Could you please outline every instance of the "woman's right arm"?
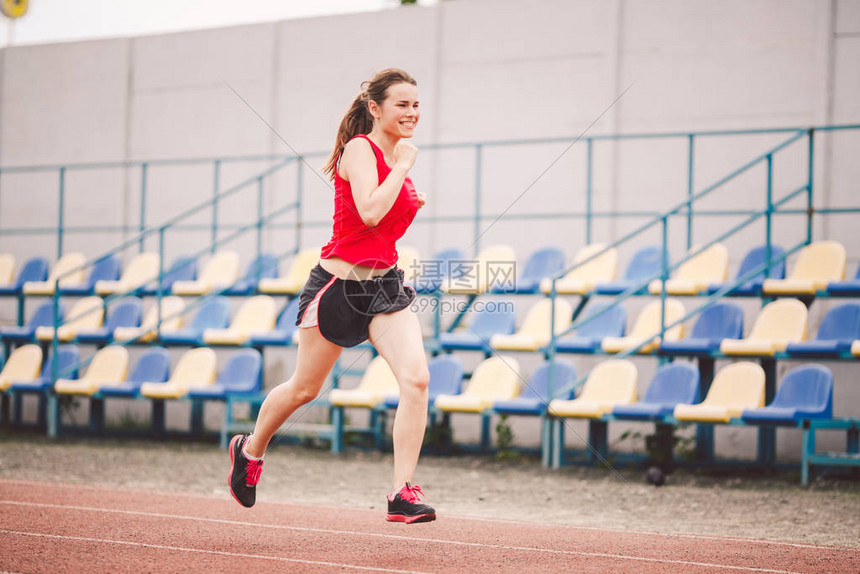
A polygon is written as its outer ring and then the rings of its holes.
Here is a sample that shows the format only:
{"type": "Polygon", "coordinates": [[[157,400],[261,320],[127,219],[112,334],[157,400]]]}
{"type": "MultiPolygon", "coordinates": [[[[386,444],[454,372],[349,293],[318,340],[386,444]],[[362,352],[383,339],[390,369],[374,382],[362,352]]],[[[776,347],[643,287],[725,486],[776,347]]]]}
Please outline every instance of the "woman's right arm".
{"type": "Polygon", "coordinates": [[[383,182],[379,185],[376,157],[370,143],[363,138],[355,138],[345,145],[340,164],[339,171],[344,180],[349,181],[358,213],[364,223],[370,227],[374,227],[384,218],[395,202],[409,170],[414,164],[417,154],[417,148],[406,140],[400,140],[395,148],[395,166],[383,182]]]}

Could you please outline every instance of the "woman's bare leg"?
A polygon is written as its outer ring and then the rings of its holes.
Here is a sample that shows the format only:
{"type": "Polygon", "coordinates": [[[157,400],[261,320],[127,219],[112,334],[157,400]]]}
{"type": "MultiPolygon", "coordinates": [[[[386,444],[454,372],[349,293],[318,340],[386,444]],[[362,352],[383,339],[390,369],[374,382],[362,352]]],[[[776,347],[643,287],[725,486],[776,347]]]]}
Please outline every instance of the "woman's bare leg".
{"type": "Polygon", "coordinates": [[[254,431],[245,444],[245,452],[256,459],[263,456],[273,435],[297,408],[313,400],[318,394],[325,380],[341,353],[342,347],[328,341],[320,333],[318,327],[300,328],[296,368],[292,378],[274,388],[267,396],[259,412],[254,431]]]}
{"type": "Polygon", "coordinates": [[[398,489],[406,482],[411,482],[418,460],[423,441],[427,419],[429,372],[418,318],[410,308],[393,313],[376,315],[370,323],[370,340],[379,353],[389,364],[399,384],[400,390],[400,401],[396,412],[393,430],[394,462],[394,489],[398,489]]]}

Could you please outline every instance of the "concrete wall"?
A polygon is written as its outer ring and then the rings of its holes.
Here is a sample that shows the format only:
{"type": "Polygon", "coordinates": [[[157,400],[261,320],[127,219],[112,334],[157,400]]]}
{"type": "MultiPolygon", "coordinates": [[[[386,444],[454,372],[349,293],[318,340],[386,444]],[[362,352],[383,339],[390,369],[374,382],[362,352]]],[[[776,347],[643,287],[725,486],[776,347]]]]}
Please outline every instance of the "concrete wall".
{"type": "MultiPolygon", "coordinates": [[[[332,199],[328,182],[318,174],[340,119],[366,77],[386,66],[407,68],[419,81],[423,113],[416,141],[422,149],[412,179],[431,199],[422,216],[472,216],[476,177],[483,189],[480,246],[511,242],[522,259],[544,244],[562,245],[570,259],[585,242],[584,222],[569,217],[526,222],[518,216],[550,212],[582,212],[585,207],[585,142],[484,147],[480,175],[475,172],[475,148],[428,149],[433,144],[625,133],[764,128],[858,122],[860,113],[860,9],[851,0],[765,0],[692,3],[676,0],[543,0],[458,0],[437,5],[146,37],[4,49],[0,61],[0,166],[151,160],[321,152],[307,155],[307,165],[286,167],[264,183],[263,211],[270,212],[294,200],[299,176],[303,178],[303,245],[319,245],[328,239],[332,199]]],[[[145,203],[141,202],[142,169],[74,169],[66,172],[66,224],[105,225],[117,229],[66,235],[63,248],[95,255],[133,233],[143,216],[148,225],[160,222],[213,196],[216,166],[206,162],[190,165],[148,165],[145,203]]],[[[661,210],[686,199],[688,140],[678,139],[603,141],[594,143],[593,200],[595,210],[661,210]]],[[[0,179],[0,229],[52,226],[58,220],[57,170],[35,173],[4,173],[0,179]]],[[[816,207],[857,206],[859,131],[816,135],[816,207]]],[[[788,137],[772,135],[697,138],[694,150],[694,188],[699,190],[788,137]]],[[[428,254],[450,245],[473,246],[473,222],[432,225],[419,219],[403,241],[428,254]]],[[[700,205],[702,209],[763,208],[765,170],[761,164],[700,205]]],[[[193,230],[171,230],[166,237],[166,258],[206,248],[211,241],[212,211],[206,210],[185,221],[193,230]]],[[[806,140],[774,156],[776,198],[806,183],[806,140]]],[[[817,216],[814,237],[839,239],[848,247],[852,274],[860,255],[855,215],[817,216]]],[[[215,215],[221,224],[242,225],[256,217],[257,194],[255,187],[224,201],[215,215]]],[[[51,235],[0,236],[0,249],[21,257],[57,253],[57,238],[51,235]]],[[[837,413],[859,414],[860,390],[851,385],[857,367],[832,364],[838,375],[837,413]]],[[[228,189],[273,163],[259,160],[223,162],[217,172],[217,189],[228,189]]],[[[282,254],[294,246],[293,214],[286,214],[263,237],[263,248],[282,254]]],[[[596,220],[592,240],[611,242],[648,218],[596,220]]],[[[749,246],[764,240],[764,225],[758,222],[729,241],[733,272],[749,246]]],[[[736,224],[738,218],[696,216],[693,242],[706,241],[736,224]]],[[[781,216],[775,219],[774,238],[788,246],[805,238],[802,216],[781,216]]],[[[720,449],[744,455],[755,441],[736,439],[737,430],[725,429],[720,449]]],[[[673,255],[686,250],[685,219],[672,219],[669,234],[673,255]]],[[[660,240],[656,230],[619,250],[622,266],[640,245],[660,240]]],[[[256,237],[249,235],[223,246],[251,258],[256,237]]],[[[270,385],[290,368],[288,353],[268,368],[270,385]]],[[[816,303],[809,323],[813,333],[830,303],[816,303]]],[[[780,455],[797,456],[797,436],[781,442],[780,455]]],[[[653,361],[640,359],[643,390],[653,370],[653,361]]],[[[532,425],[524,424],[519,437],[535,442],[532,425]]],[[[7,322],[15,308],[0,302],[0,313],[7,322]]],[[[747,302],[749,325],[757,312],[755,302],[747,302]]],[[[631,321],[644,301],[630,304],[631,321]]],[[[577,358],[581,371],[591,364],[577,358]]],[[[145,248],[158,249],[153,238],[145,248]]]]}

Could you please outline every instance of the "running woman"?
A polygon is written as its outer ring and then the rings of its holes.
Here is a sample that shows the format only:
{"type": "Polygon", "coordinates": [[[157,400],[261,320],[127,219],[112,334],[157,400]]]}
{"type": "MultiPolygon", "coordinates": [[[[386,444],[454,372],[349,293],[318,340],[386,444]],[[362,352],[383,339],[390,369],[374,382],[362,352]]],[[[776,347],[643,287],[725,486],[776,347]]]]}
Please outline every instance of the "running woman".
{"type": "Polygon", "coordinates": [[[412,137],[420,116],[417,83],[408,73],[398,69],[385,69],[365,83],[340,124],[335,145],[324,170],[334,182],[334,220],[331,240],[321,250],[321,258],[302,290],[298,317],[299,337],[296,369],[291,379],[271,390],[262,405],[252,434],[234,436],[229,447],[231,466],[229,481],[231,494],[242,506],[253,507],[264,455],[272,437],[298,407],[314,400],[343,349],[369,340],[391,367],[401,390],[393,428],[394,463],[393,490],[388,496],[387,521],[411,523],[435,520],[435,510],[420,501],[421,487],[411,485],[426,428],[429,375],[419,321],[410,306],[416,295],[412,288],[403,285],[404,272],[397,268],[396,241],[402,237],[427,198],[415,189],[408,175],[419,150],[407,140],[412,137]]]}

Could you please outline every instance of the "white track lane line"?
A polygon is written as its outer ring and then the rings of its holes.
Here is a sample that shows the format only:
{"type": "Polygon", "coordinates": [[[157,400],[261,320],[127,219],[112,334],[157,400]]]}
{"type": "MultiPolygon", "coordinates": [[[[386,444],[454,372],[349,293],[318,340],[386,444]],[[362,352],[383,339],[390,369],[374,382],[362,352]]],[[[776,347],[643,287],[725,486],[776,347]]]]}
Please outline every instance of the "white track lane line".
{"type": "MultiPolygon", "coordinates": [[[[454,515],[446,514],[446,517],[467,520],[513,524],[528,526],[541,526],[626,534],[638,534],[650,536],[672,538],[679,537],[702,540],[733,541],[764,545],[772,545],[836,551],[858,552],[857,548],[785,541],[715,535],[682,533],[668,533],[631,529],[611,528],[561,523],[492,518],[467,515],[454,515]]],[[[11,479],[0,479],[0,483],[4,482],[28,486],[35,485],[98,491],[129,492],[152,495],[153,491],[144,489],[109,485],[74,484],[44,481],[31,481],[11,479]]],[[[318,508],[328,508],[340,511],[347,510],[361,512],[365,509],[333,505],[275,501],[266,501],[266,505],[276,505],[289,507],[318,508]]],[[[222,501],[233,500],[227,495],[221,497],[197,493],[179,493],[184,497],[190,497],[203,500],[222,501]]]]}
{"type": "Polygon", "coordinates": [[[516,551],[526,551],[538,553],[614,559],[705,567],[753,572],[784,574],[799,574],[791,571],[678,560],[640,557],[629,555],[552,549],[471,542],[452,540],[342,530],[269,524],[252,522],[181,515],[69,505],[62,505],[42,503],[32,503],[0,500],[0,504],[97,512],[159,518],[205,522],[238,526],[246,526],[282,530],[340,535],[346,535],[448,545],[516,551]]]}
{"type": "Polygon", "coordinates": [[[245,558],[314,565],[326,566],[347,569],[404,574],[430,574],[416,571],[390,569],[321,561],[306,560],[263,555],[239,553],[162,545],[119,540],[71,536],[8,530],[0,530],[0,534],[45,538],[73,541],[90,542],[105,544],[113,544],[152,549],[176,551],[214,555],[236,558],[245,558]]]}

